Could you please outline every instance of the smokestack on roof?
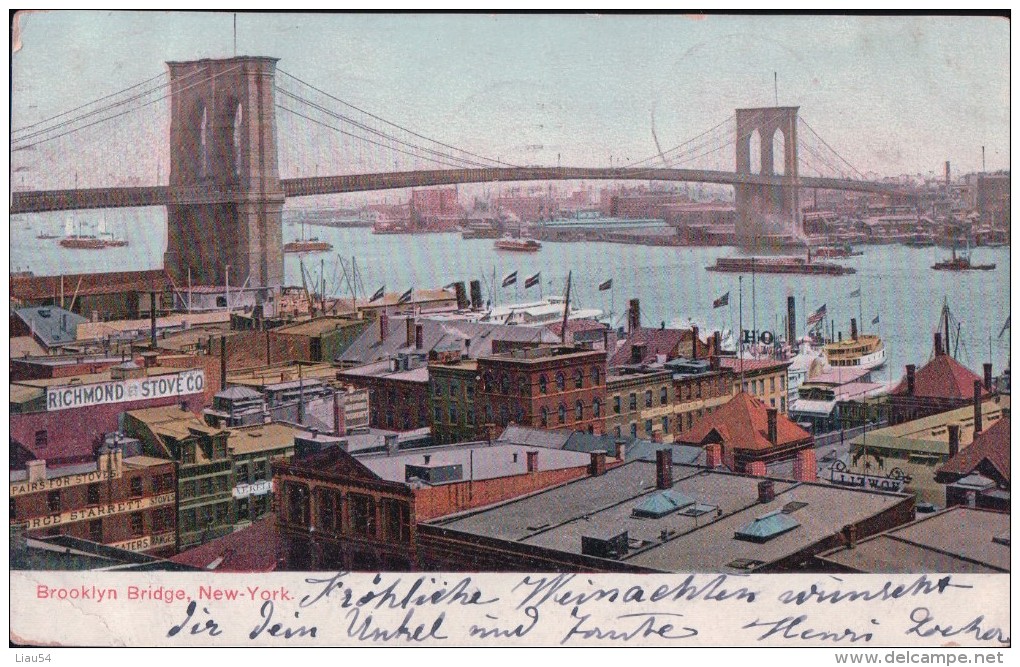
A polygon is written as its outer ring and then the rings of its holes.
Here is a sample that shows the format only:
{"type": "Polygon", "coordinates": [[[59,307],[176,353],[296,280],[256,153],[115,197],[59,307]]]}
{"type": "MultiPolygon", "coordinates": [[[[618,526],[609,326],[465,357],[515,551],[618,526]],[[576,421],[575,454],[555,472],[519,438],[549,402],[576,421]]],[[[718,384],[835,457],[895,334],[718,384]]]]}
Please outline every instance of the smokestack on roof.
{"type": "Polygon", "coordinates": [[[992,390],[992,363],[983,363],[984,381],[984,389],[989,392],[992,390]]]}
{"type": "Polygon", "coordinates": [[[936,357],[944,355],[942,340],[942,336],[941,332],[935,332],[934,335],[934,352],[936,357]]]}
{"type": "Polygon", "coordinates": [[[959,453],[960,443],[960,424],[951,424],[947,426],[948,432],[948,453],[950,458],[954,457],[959,453]]]}
{"type": "Polygon", "coordinates": [[[982,384],[980,380],[975,380],[974,383],[973,405],[974,409],[974,438],[983,430],[981,402],[982,390],[982,384]]]}
{"type": "Polygon", "coordinates": [[[656,451],[656,488],[660,490],[670,489],[673,484],[672,453],[671,449],[660,449],[656,451]]]}
{"type": "Polygon", "coordinates": [[[766,408],[767,416],[767,434],[769,442],[774,446],[776,446],[778,437],[777,432],[777,409],[769,407],[770,408],[766,408]]]}
{"type": "Polygon", "coordinates": [[[916,366],[912,364],[908,364],[906,367],[907,391],[907,395],[913,396],[915,393],[915,380],[916,366]]]}

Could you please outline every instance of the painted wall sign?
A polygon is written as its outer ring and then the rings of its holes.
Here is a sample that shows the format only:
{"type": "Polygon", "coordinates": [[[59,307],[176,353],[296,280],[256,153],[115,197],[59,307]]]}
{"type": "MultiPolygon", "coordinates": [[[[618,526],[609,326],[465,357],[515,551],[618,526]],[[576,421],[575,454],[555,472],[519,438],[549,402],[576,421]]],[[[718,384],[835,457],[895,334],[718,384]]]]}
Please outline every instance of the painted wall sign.
{"type": "Polygon", "coordinates": [[[180,373],[83,385],[65,385],[47,388],[47,411],[53,411],[105,404],[197,394],[203,392],[205,381],[204,370],[188,370],[180,373]]]}

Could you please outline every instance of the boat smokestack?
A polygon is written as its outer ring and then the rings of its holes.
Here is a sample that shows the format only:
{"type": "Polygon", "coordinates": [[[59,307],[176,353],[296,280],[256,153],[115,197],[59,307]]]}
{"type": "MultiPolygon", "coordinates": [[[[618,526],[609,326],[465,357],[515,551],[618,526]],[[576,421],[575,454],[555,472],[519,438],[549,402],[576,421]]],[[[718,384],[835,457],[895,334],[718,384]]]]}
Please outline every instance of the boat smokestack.
{"type": "Polygon", "coordinates": [[[464,282],[458,282],[454,284],[458,310],[465,310],[469,308],[469,303],[466,286],[464,282]]]}
{"type": "Polygon", "coordinates": [[[851,334],[851,340],[858,340],[858,334],[857,323],[856,318],[851,318],[850,322],[851,334]]]}
{"type": "Polygon", "coordinates": [[[470,283],[470,292],[471,308],[474,310],[478,310],[482,309],[483,305],[481,284],[480,280],[472,280],[470,283]]]}
{"type": "Polygon", "coordinates": [[[692,326],[692,345],[691,356],[693,360],[697,360],[698,358],[699,328],[696,326],[692,326]]]}
{"type": "Polygon", "coordinates": [[[787,340],[790,345],[794,344],[796,340],[796,318],[795,297],[791,296],[787,296],[787,340]]]}

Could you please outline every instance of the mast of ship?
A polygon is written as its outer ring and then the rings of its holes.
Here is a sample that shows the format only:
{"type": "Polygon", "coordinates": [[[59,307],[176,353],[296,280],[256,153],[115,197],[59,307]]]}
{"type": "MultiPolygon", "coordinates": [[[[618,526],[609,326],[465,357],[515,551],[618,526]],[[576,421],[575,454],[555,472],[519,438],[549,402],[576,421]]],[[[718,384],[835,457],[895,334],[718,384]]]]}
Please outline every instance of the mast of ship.
{"type": "Polygon", "coordinates": [[[568,278],[567,282],[564,309],[561,331],[561,341],[566,344],[567,336],[567,324],[569,312],[570,300],[571,285],[572,271],[568,271],[568,278]]]}
{"type": "MultiPolygon", "coordinates": [[[[757,349],[756,309],[755,269],[755,257],[751,256],[752,297],[752,349],[757,349]]],[[[741,335],[744,335],[741,330],[741,335]]]]}
{"type": "Polygon", "coordinates": [[[744,391],[744,377],[743,354],[742,325],[742,274],[738,278],[739,301],[738,312],[738,325],[737,348],[741,391],[744,391]]]}
{"type": "Polygon", "coordinates": [[[859,283],[858,290],[859,308],[858,329],[861,334],[863,334],[863,328],[862,303],[863,300],[860,281],[859,283]]]}

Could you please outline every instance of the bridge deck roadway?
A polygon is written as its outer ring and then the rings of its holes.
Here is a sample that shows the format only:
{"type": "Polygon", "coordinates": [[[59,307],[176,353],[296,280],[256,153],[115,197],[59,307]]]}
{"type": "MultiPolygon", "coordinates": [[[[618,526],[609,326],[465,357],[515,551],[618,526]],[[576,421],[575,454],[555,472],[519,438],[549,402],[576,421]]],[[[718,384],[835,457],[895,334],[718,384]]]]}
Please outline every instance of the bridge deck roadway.
{"type": "MultiPolygon", "coordinates": [[[[475,183],[556,180],[625,180],[695,182],[733,185],[794,186],[803,189],[824,189],[882,194],[909,195],[893,184],[833,178],[800,177],[794,182],[784,177],[708,170],[676,169],[537,167],[509,167],[502,168],[448,169],[283,179],[281,183],[286,197],[295,197],[403,188],[475,183]]],[[[244,201],[252,196],[233,192],[199,189],[173,189],[163,186],[57,190],[11,193],[11,214],[50,211],[244,201]]]]}

